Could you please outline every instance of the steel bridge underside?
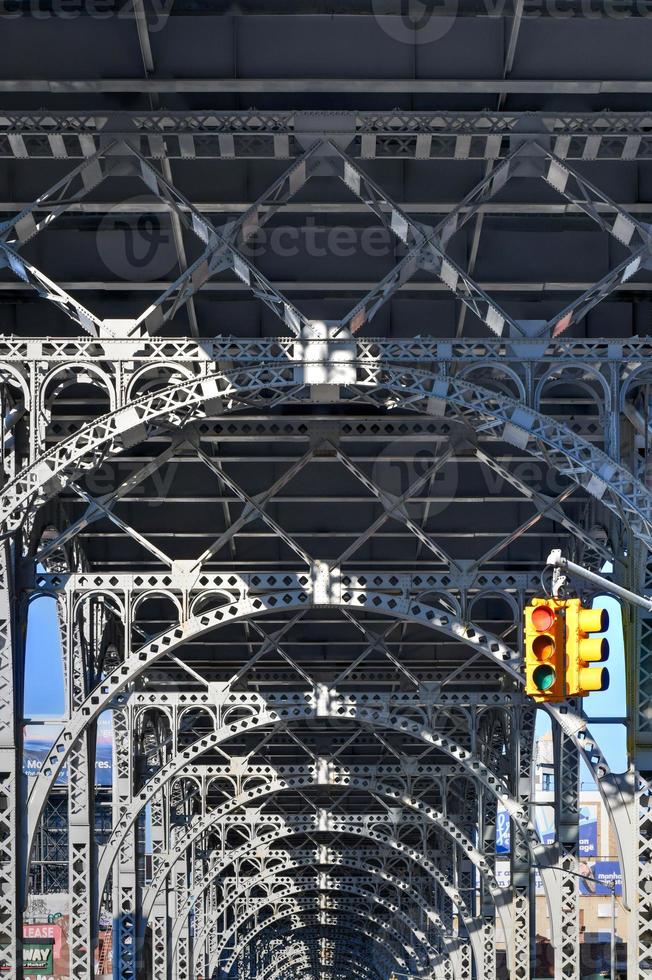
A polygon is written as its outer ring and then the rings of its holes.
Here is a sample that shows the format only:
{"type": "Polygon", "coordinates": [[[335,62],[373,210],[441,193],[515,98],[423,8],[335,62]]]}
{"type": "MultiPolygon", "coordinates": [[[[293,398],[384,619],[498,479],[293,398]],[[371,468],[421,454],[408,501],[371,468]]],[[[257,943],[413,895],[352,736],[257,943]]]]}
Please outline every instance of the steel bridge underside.
{"type": "Polygon", "coordinates": [[[32,849],[61,771],[67,772],[70,975],[93,980],[100,916],[113,916],[115,980],[298,980],[304,978],[528,980],[535,974],[535,868],[544,884],[556,980],[580,980],[579,773],[600,791],[622,868],[629,978],[652,977],[652,906],[649,793],[652,776],[652,628],[643,613],[625,611],[628,772],[615,773],[580,701],[538,707],[523,694],[521,618],[524,605],[546,585],[545,560],[552,548],[640,593],[652,590],[652,502],[649,461],[652,124],[648,113],[650,17],[611,18],[599,3],[590,17],[531,16],[520,0],[503,17],[460,2],[457,19],[422,39],[387,3],[341,3],[323,17],[318,3],[272,4],[264,17],[250,4],[177,5],[165,15],[135,0],[132,11],[101,20],[9,17],[0,86],[0,365],[2,412],[0,703],[0,968],[23,980],[22,929],[32,849]],[[26,623],[31,604],[55,598],[60,626],[66,709],[49,757],[29,786],[22,776],[26,623]],[[555,841],[540,839],[532,802],[534,730],[544,714],[553,733],[555,841]],[[114,739],[110,829],[98,846],[95,836],[97,723],[109,711],[114,739]],[[497,808],[510,815],[509,880],[496,873],[497,808]]]}

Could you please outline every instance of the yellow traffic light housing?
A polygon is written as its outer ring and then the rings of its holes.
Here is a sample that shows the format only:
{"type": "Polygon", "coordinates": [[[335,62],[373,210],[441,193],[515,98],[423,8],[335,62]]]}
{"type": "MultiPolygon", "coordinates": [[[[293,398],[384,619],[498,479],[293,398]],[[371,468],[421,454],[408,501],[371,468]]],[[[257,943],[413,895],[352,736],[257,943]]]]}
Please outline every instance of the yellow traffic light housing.
{"type": "Polygon", "coordinates": [[[535,598],[524,609],[525,672],[526,676],[525,689],[527,694],[537,701],[544,702],[551,702],[563,700],[565,696],[565,651],[566,631],[565,612],[566,600],[535,598]]]}
{"type": "Polygon", "coordinates": [[[605,662],[609,655],[609,642],[604,636],[591,635],[603,633],[608,629],[609,623],[608,611],[603,608],[584,608],[579,599],[567,600],[567,638],[566,696],[586,696],[592,692],[608,690],[609,682],[609,673],[607,668],[594,667],[595,664],[605,662]]]}

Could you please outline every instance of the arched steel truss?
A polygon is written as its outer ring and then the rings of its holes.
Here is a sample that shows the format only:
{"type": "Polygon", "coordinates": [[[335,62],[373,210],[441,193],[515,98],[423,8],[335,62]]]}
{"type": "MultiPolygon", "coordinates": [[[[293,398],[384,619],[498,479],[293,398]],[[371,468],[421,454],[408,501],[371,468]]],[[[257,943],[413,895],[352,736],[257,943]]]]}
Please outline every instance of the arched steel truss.
{"type": "MultiPolygon", "coordinates": [[[[473,430],[494,431],[524,452],[550,466],[591,495],[634,534],[641,547],[652,544],[652,496],[617,457],[617,435],[611,431],[605,453],[564,424],[506,395],[449,373],[447,364],[433,372],[371,354],[368,347],[350,362],[352,375],[339,384],[335,400],[392,409],[402,408],[424,417],[460,419],[473,430]]],[[[185,644],[238,621],[254,621],[274,613],[331,607],[364,611],[423,626],[454,639],[483,655],[517,685],[521,682],[518,652],[466,618],[412,596],[344,585],[339,571],[314,564],[296,578],[301,587],[256,593],[244,591],[214,608],[186,615],[154,639],[131,651],[94,686],[88,687],[58,739],[29,799],[32,833],[63,762],[79,758],[80,745],[103,709],[121,709],[132,697],[130,689],[144,673],[185,644]]],[[[71,481],[132,446],[163,432],[168,425],[192,427],[197,421],[252,405],[268,410],[279,404],[300,406],[310,402],[312,382],[305,382],[310,363],[294,355],[281,357],[224,371],[216,361],[204,361],[199,376],[125,402],[117,388],[111,396],[112,411],[47,449],[40,438],[31,442],[32,461],[22,470],[16,467],[0,498],[5,528],[16,532],[26,506],[42,506],[71,481]]],[[[523,819],[528,801],[518,799],[473,752],[461,749],[382,703],[359,705],[352,696],[339,698],[330,692],[324,707],[322,691],[308,696],[251,699],[252,717],[225,724],[171,758],[121,810],[112,843],[102,856],[103,881],[141,809],[207,750],[256,727],[285,727],[295,719],[349,719],[368,727],[400,731],[427,741],[468,769],[472,780],[507,805],[515,830],[538,863],[554,864],[559,858],[537,844],[523,819]]],[[[555,725],[588,763],[608,807],[621,852],[628,897],[636,891],[636,866],[628,859],[631,810],[624,783],[612,776],[598,747],[573,704],[549,709],[555,725]]],[[[40,369],[29,381],[9,361],[4,369],[5,384],[22,389],[26,413],[43,412],[42,393],[56,376],[40,369]]],[[[481,851],[462,836],[456,825],[431,807],[428,816],[442,827],[480,870],[494,899],[499,894],[481,851]]],[[[615,401],[646,376],[637,368],[616,391],[605,387],[615,401]]],[[[185,848],[180,846],[159,879],[172,873],[185,848]]],[[[588,545],[596,544],[575,524],[570,530],[588,545]]],[[[224,712],[239,701],[234,694],[219,707],[224,712]]],[[[10,595],[9,567],[4,572],[4,596],[10,595]]],[[[10,789],[10,816],[19,806],[10,789]]],[[[524,906],[510,896],[521,921],[524,906]]],[[[12,662],[5,636],[4,665],[12,662]]],[[[516,924],[513,945],[522,940],[516,924]]],[[[387,796],[396,798],[396,791],[389,787],[387,796]]],[[[546,379],[540,378],[537,398],[546,379]]],[[[372,785],[380,793],[382,782],[372,785]]]]}
{"type": "MultiPolygon", "coordinates": [[[[373,958],[377,960],[382,959],[391,969],[397,966],[405,968],[409,965],[403,957],[402,936],[385,923],[378,923],[367,921],[361,913],[352,912],[348,924],[342,921],[339,925],[325,928],[317,923],[312,924],[299,921],[293,933],[300,948],[325,940],[331,944],[334,936],[345,950],[364,950],[369,956],[369,945],[365,940],[370,940],[374,951],[373,958]]],[[[288,945],[280,939],[274,940],[270,938],[263,944],[260,959],[263,970],[274,969],[277,963],[285,958],[288,945]]]]}
{"type": "MultiPolygon", "coordinates": [[[[314,968],[315,959],[318,955],[318,950],[311,946],[307,950],[299,945],[291,947],[285,956],[272,963],[262,972],[262,976],[266,978],[279,975],[281,971],[292,967],[292,961],[297,962],[307,968],[314,968]]],[[[340,939],[337,945],[342,947],[342,953],[333,951],[335,964],[342,957],[349,958],[354,962],[364,968],[370,969],[365,962],[367,954],[354,945],[349,945],[340,939]]],[[[384,966],[391,971],[392,967],[389,963],[384,966]]]]}
{"type": "MultiPolygon", "coordinates": [[[[434,945],[437,929],[427,925],[418,915],[418,904],[411,909],[408,902],[404,905],[396,903],[386,895],[380,897],[370,893],[365,889],[347,881],[339,882],[331,888],[327,880],[325,887],[319,890],[328,898],[329,892],[340,893],[333,900],[337,902],[341,901],[341,896],[363,900],[360,907],[364,908],[366,902],[369,916],[377,915],[385,915],[389,913],[405,926],[409,934],[413,935],[415,947],[423,947],[426,965],[430,957],[438,951],[434,945]],[[425,929],[434,934],[430,940],[425,929]]],[[[226,961],[225,969],[229,972],[235,960],[250,940],[248,930],[242,928],[250,918],[255,917],[259,908],[274,907],[289,898],[304,895],[311,888],[306,886],[306,882],[298,882],[295,887],[279,884],[279,888],[267,898],[252,900],[226,929],[209,963],[209,968],[213,970],[217,968],[219,958],[232,936],[235,943],[226,961]],[[241,931],[243,936],[239,938],[241,931]]],[[[264,928],[261,922],[253,928],[264,928]]]]}
{"type": "MultiPolygon", "coordinates": [[[[339,831],[373,844],[377,851],[399,854],[417,868],[423,868],[426,874],[454,905],[467,928],[472,942],[474,941],[474,924],[465,899],[453,884],[429,861],[420,856],[417,849],[408,847],[396,839],[352,821],[351,823],[333,827],[333,834],[339,831]]],[[[305,821],[303,827],[299,825],[281,830],[276,834],[266,837],[264,841],[257,839],[223,862],[219,862],[209,870],[204,879],[193,886],[193,892],[174,927],[172,934],[172,943],[178,942],[187,926],[187,919],[195,902],[202,899],[211,886],[224,871],[228,871],[231,865],[242,863],[243,859],[254,858],[263,845],[266,849],[279,842],[289,842],[292,838],[311,833],[310,821],[305,821]]],[[[332,864],[336,867],[358,867],[355,863],[333,856],[330,846],[322,856],[318,851],[312,856],[314,863],[332,864]]],[[[292,855],[268,851],[273,867],[285,867],[292,855]]],[[[371,859],[367,867],[370,874],[375,870],[371,859]]],[[[378,826],[383,824],[378,820],[378,826]]]]}
{"type": "MultiPolygon", "coordinates": [[[[298,913],[310,914],[319,918],[337,912],[339,902],[334,904],[332,897],[322,904],[316,904],[314,899],[307,898],[299,899],[284,899],[284,907],[265,920],[260,926],[255,926],[239,951],[240,956],[247,944],[281,921],[291,917],[296,918],[294,931],[298,931],[297,927],[307,929],[306,923],[299,918],[298,913]]],[[[383,921],[378,922],[372,910],[365,909],[364,904],[352,903],[344,899],[341,906],[354,921],[357,935],[360,927],[358,920],[369,928],[375,927],[380,931],[386,931],[390,934],[395,931],[383,921]]],[[[428,963],[431,970],[439,965],[452,971],[451,959],[436,953],[430,953],[428,963]]],[[[361,934],[371,937],[374,943],[384,941],[377,933],[361,930],[361,934]]],[[[410,942],[403,935],[395,933],[398,941],[406,948],[410,942]]],[[[318,931],[323,936],[323,929],[318,931]]]]}
{"type": "MultiPolygon", "coordinates": [[[[337,927],[339,931],[345,934],[349,932],[351,937],[356,938],[359,942],[362,936],[373,940],[385,956],[404,967],[408,965],[402,957],[406,949],[412,954],[414,950],[409,939],[407,947],[405,946],[406,938],[398,929],[398,923],[391,924],[375,916],[361,923],[355,923],[355,929],[351,923],[347,925],[343,922],[337,927]]],[[[364,918],[361,909],[351,912],[352,916],[364,918]]],[[[331,896],[325,896],[324,907],[331,900],[331,896]]],[[[319,934],[319,930],[314,930],[315,935],[319,934]]],[[[261,905],[265,901],[261,899],[261,905]]],[[[217,948],[216,942],[213,948],[217,948]]]]}
{"type": "MultiPolygon", "coordinates": [[[[215,908],[211,918],[206,923],[202,933],[197,936],[197,944],[200,950],[206,942],[206,933],[220,925],[220,918],[225,915],[231,905],[246,900],[246,908],[250,908],[251,900],[248,892],[278,874],[278,882],[283,882],[286,887],[294,885],[295,879],[287,877],[287,870],[305,868],[305,864],[289,860],[265,876],[259,876],[236,891],[224,902],[215,908]]],[[[370,868],[370,877],[388,884],[398,895],[405,894],[416,904],[432,927],[444,952],[448,952],[448,948],[455,940],[447,930],[440,916],[430,911],[430,904],[427,893],[409,886],[394,876],[370,868]]],[[[338,876],[330,886],[328,882],[329,872],[324,878],[320,870],[316,884],[320,891],[329,890],[340,891],[339,883],[341,879],[338,876]]],[[[227,944],[233,931],[240,931],[235,919],[231,926],[232,932],[222,931],[224,941],[219,944],[213,954],[213,963],[217,962],[219,956],[227,944]]],[[[303,890],[310,891],[311,880],[304,875],[297,884],[302,886],[303,890]]],[[[347,880],[347,888],[351,885],[364,884],[363,879],[351,875],[347,880]]],[[[271,882],[270,898],[274,896],[277,882],[271,882]]],[[[417,925],[419,930],[423,929],[423,918],[417,925]]],[[[358,865],[356,869],[364,872],[364,868],[358,865]]],[[[379,894],[379,901],[384,901],[379,894]]],[[[341,867],[328,865],[328,867],[341,867]]]]}

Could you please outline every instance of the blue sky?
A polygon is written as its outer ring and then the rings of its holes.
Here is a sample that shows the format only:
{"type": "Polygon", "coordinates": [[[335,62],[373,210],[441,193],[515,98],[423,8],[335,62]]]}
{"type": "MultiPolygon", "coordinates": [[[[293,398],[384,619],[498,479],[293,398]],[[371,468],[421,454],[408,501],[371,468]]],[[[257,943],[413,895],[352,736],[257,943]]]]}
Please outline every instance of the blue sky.
{"type": "Polygon", "coordinates": [[[56,604],[54,598],[44,597],[32,602],[29,609],[26,642],[26,667],[24,709],[26,717],[43,715],[54,717],[62,715],[65,706],[63,672],[56,604]]]}
{"type": "MultiPolygon", "coordinates": [[[[608,665],[610,677],[610,686],[606,692],[595,692],[584,700],[584,709],[589,718],[609,716],[624,716],[626,711],[626,677],[621,610],[619,602],[615,598],[603,596],[594,600],[594,606],[603,606],[609,610],[610,626],[607,635],[610,646],[608,665]]],[[[626,731],[624,725],[602,725],[596,724],[590,726],[611,766],[616,772],[622,772],[626,767],[626,731]]]]}

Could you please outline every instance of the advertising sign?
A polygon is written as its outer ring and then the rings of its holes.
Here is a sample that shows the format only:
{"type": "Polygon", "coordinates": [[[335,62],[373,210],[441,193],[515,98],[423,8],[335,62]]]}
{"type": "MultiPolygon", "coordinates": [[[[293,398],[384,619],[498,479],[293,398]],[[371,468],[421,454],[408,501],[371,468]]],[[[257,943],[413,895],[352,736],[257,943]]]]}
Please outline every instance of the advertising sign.
{"type": "MultiPolygon", "coordinates": [[[[598,853],[598,834],[597,830],[598,814],[597,804],[582,804],[580,808],[579,821],[579,851],[580,857],[595,857],[598,853]]],[[[544,843],[551,843],[555,841],[554,814],[551,807],[542,808],[537,815],[537,826],[541,835],[544,843]]]]}
{"type": "Polygon", "coordinates": [[[580,864],[579,872],[588,877],[580,879],[580,894],[586,895],[611,896],[612,882],[615,882],[615,895],[622,895],[622,873],[618,861],[612,860],[608,861],[598,861],[580,864]]]}
{"type": "Polygon", "coordinates": [[[30,941],[25,939],[23,950],[24,974],[30,976],[47,974],[51,975],[54,967],[54,939],[34,939],[30,941]]]}
{"type": "MultiPolygon", "coordinates": [[[[579,849],[580,857],[595,857],[598,853],[598,808],[596,804],[584,804],[580,806],[579,827],[579,849]]],[[[496,854],[505,854],[510,852],[510,826],[508,813],[500,806],[497,810],[496,823],[496,854]]],[[[544,843],[551,843],[555,841],[554,812],[552,806],[542,806],[537,809],[536,821],[538,830],[544,843]]]]}
{"type": "MultiPolygon", "coordinates": [[[[69,923],[69,896],[63,892],[43,894],[30,894],[24,920],[23,928],[25,975],[36,980],[76,980],[70,976],[69,923]]],[[[94,954],[95,977],[105,979],[113,977],[112,952],[112,915],[110,909],[101,906],[98,939],[94,954]]],[[[12,979],[0,969],[0,978],[12,979]]]]}
{"type": "MultiPolygon", "coordinates": [[[[60,731],[60,727],[57,723],[27,724],[24,729],[23,772],[29,776],[37,776],[49,754],[52,746],[60,731]]],[[[105,712],[98,718],[97,741],[95,769],[97,786],[110,786],[112,781],[112,712],[105,712]]],[[[67,785],[67,768],[63,766],[57,777],[56,785],[67,785]]]]}
{"type": "MultiPolygon", "coordinates": [[[[497,860],[495,867],[495,875],[498,885],[502,888],[507,888],[511,887],[511,874],[509,861],[503,860],[497,860]]],[[[537,895],[545,895],[543,881],[539,873],[535,871],[535,891],[537,895]]]]}
{"type": "Polygon", "coordinates": [[[580,810],[579,833],[579,852],[581,857],[595,857],[598,853],[598,810],[597,805],[592,804],[590,805],[581,805],[580,810]]]}
{"type": "Polygon", "coordinates": [[[509,815],[505,809],[498,807],[496,815],[496,854],[505,854],[510,852],[510,826],[509,815]]]}
{"type": "Polygon", "coordinates": [[[52,893],[42,895],[30,894],[23,924],[23,931],[25,976],[37,980],[71,980],[70,975],[68,936],[69,926],[69,897],[63,893],[52,893]]]}

